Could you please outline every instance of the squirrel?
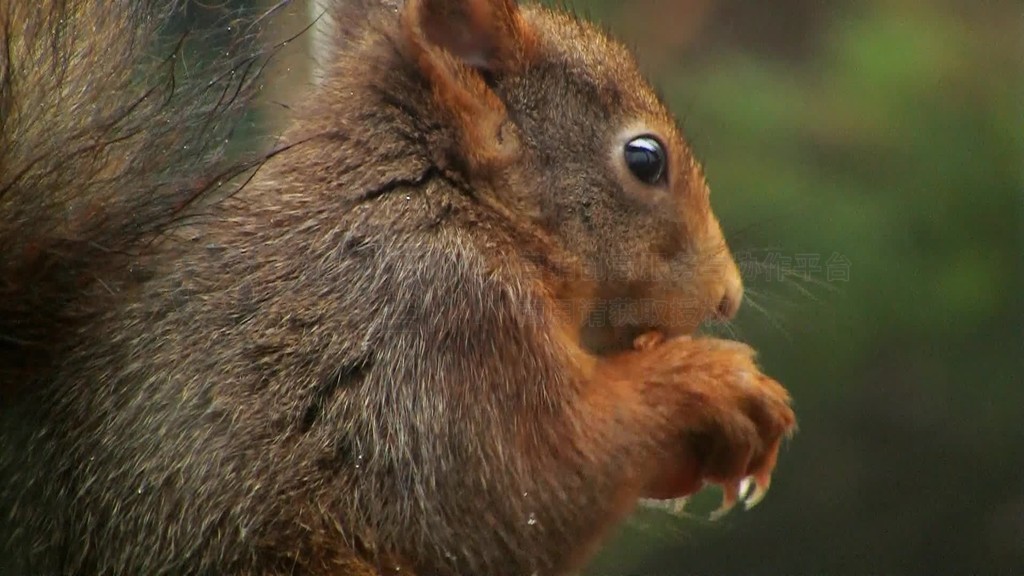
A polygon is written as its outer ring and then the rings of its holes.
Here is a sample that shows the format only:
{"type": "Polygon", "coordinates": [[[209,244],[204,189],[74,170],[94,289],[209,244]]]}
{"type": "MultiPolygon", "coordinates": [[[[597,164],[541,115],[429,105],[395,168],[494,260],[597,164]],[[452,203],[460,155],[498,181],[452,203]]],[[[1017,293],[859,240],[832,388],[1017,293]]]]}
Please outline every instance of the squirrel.
{"type": "Polygon", "coordinates": [[[321,81],[303,96],[279,142],[255,152],[231,153],[226,146],[258,97],[269,50],[256,47],[261,17],[234,27],[236,50],[205,65],[184,66],[181,44],[160,44],[181,3],[79,0],[16,0],[0,3],[0,536],[4,574],[563,575],[582,569],[612,529],[645,498],[673,500],[715,483],[724,489],[723,509],[764,497],[782,442],[796,427],[788,391],[761,371],[749,345],[695,334],[705,320],[733,318],[742,300],[742,280],[710,205],[708,184],[673,115],[642,75],[630,51],[599,28],[566,11],[507,0],[355,0],[330,8],[335,31],[321,81]]]}

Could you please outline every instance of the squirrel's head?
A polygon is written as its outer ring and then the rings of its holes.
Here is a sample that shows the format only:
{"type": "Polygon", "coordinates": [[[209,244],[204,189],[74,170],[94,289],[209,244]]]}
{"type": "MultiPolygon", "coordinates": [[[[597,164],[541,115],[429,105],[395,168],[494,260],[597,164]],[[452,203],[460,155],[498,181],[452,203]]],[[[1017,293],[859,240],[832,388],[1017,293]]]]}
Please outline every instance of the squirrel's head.
{"type": "Polygon", "coordinates": [[[455,129],[458,145],[444,154],[477,190],[487,190],[493,200],[525,216],[575,257],[571,292],[561,297],[583,299],[581,319],[585,341],[596,350],[622,347],[643,331],[656,330],[669,334],[690,333],[710,317],[732,318],[739,307],[743,291],[740,276],[712,210],[706,181],[675,120],[639,71],[631,52],[588,23],[538,6],[520,7],[512,0],[409,0],[402,10],[404,33],[411,55],[432,87],[432,95],[455,129]]]}
{"type": "Polygon", "coordinates": [[[399,31],[390,37],[406,68],[414,75],[412,106],[429,120],[417,128],[441,126],[446,136],[429,140],[432,163],[497,208],[512,214],[564,253],[565,291],[554,296],[572,301],[585,343],[598,352],[627,347],[635,336],[653,330],[669,335],[692,333],[705,319],[733,317],[739,307],[743,291],[740,276],[710,205],[708,185],[675,120],[642,75],[631,52],[591,24],[537,5],[520,6],[513,0],[407,0],[387,7],[400,21],[399,31]]]}

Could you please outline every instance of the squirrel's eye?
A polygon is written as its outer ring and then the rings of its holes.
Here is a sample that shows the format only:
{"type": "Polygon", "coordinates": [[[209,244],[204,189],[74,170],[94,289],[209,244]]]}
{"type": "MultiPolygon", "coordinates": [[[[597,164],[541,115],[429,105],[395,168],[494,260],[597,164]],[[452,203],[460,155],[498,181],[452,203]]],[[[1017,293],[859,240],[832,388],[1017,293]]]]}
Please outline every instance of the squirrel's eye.
{"type": "Polygon", "coordinates": [[[651,136],[640,136],[626,143],[624,150],[626,165],[635,177],[647,184],[652,185],[660,183],[664,177],[666,165],[666,159],[664,149],[660,142],[651,136]]]}

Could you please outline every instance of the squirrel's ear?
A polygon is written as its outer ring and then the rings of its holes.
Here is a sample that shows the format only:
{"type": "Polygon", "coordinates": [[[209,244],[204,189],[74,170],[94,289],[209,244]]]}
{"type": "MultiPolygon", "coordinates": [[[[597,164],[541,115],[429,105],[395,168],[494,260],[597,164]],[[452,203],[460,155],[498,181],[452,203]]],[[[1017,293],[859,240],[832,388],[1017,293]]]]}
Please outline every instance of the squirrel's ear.
{"type": "Polygon", "coordinates": [[[497,72],[513,70],[525,64],[531,44],[529,30],[525,23],[515,0],[409,0],[406,4],[405,25],[418,40],[444,50],[467,65],[482,71],[497,72]]]}
{"type": "Polygon", "coordinates": [[[402,24],[410,57],[431,85],[436,102],[457,128],[461,139],[458,153],[471,167],[479,168],[509,156],[512,151],[514,138],[505,129],[507,115],[504,105],[487,83],[496,76],[520,70],[529,63],[533,50],[533,36],[514,0],[407,0],[403,9],[402,24]]]}

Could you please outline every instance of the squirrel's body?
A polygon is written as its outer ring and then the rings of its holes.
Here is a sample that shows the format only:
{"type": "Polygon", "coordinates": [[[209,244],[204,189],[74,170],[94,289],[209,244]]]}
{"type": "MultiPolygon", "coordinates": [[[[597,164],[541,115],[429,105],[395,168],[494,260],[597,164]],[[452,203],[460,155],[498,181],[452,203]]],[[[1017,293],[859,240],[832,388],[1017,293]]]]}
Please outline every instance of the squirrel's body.
{"type": "Polygon", "coordinates": [[[601,537],[644,495],[667,497],[693,492],[704,480],[723,483],[734,497],[738,480],[751,475],[766,486],[781,436],[793,425],[784,390],[756,370],[748,347],[683,336],[715,310],[730,316],[738,304],[738,277],[710,210],[702,178],[667,113],[640,77],[627,51],[588,25],[566,16],[501,1],[413,1],[336,11],[346,37],[328,64],[323,85],[299,107],[280,147],[250,162],[224,160],[216,151],[251,90],[247,59],[236,60],[191,93],[141,56],[141,43],[158,28],[140,10],[115,3],[16,0],[0,7],[0,30],[9,48],[0,54],[0,218],[4,302],[0,318],[0,433],[0,534],[5,560],[15,573],[122,574],[556,574],[580,567],[601,537]],[[619,138],[634,131],[657,134],[670,150],[665,184],[633,182],[612,156],[619,138]],[[637,314],[636,302],[666,305],[661,322],[637,314]],[[675,336],[630,348],[633,338],[650,331],[675,336]],[[36,110],[32,101],[52,89],[65,91],[36,110]],[[157,90],[139,89],[131,73],[141,70],[157,90]],[[54,68],[53,80],[25,62],[54,68]],[[243,186],[234,176],[259,167],[243,186]]]}

